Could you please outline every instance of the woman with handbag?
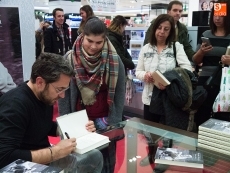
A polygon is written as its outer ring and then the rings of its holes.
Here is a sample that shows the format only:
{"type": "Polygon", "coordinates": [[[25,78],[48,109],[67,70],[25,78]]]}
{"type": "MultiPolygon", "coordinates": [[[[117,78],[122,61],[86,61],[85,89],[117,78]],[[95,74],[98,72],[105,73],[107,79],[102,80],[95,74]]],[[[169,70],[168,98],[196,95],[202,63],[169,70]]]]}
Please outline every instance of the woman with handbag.
{"type": "MultiPolygon", "coordinates": [[[[226,49],[230,44],[230,13],[227,13],[227,16],[214,16],[214,7],[211,11],[209,25],[210,23],[210,29],[202,33],[201,37],[209,38],[210,45],[201,41],[199,43],[197,46],[197,51],[193,57],[193,61],[197,64],[203,63],[203,67],[204,69],[209,67],[214,69],[212,74],[208,81],[202,85],[206,85],[206,89],[208,94],[206,99],[202,106],[198,110],[196,114],[196,123],[198,127],[200,125],[209,119],[212,115],[212,107],[218,93],[219,93],[220,88],[221,72],[222,74],[220,62],[227,65],[230,65],[230,55],[225,55],[226,49]]],[[[217,1],[220,2],[226,2],[228,10],[230,7],[230,1],[217,1]]],[[[217,113],[214,118],[219,118],[217,113]]]]}
{"type": "MultiPolygon", "coordinates": [[[[174,56],[173,46],[173,42],[175,38],[175,27],[173,18],[167,14],[161,14],[155,20],[152,32],[149,38],[149,43],[142,47],[139,56],[138,63],[136,69],[136,74],[137,78],[145,82],[144,88],[142,96],[142,101],[144,105],[144,119],[149,120],[155,122],[159,122],[160,118],[160,114],[154,114],[149,111],[152,92],[154,88],[154,80],[152,76],[152,73],[157,70],[161,71],[163,73],[171,70],[175,68],[177,62],[180,67],[188,70],[192,72],[192,67],[186,55],[182,45],[178,42],[175,43],[176,49],[176,59],[174,56]]],[[[166,89],[161,84],[160,89],[166,89]]]]}

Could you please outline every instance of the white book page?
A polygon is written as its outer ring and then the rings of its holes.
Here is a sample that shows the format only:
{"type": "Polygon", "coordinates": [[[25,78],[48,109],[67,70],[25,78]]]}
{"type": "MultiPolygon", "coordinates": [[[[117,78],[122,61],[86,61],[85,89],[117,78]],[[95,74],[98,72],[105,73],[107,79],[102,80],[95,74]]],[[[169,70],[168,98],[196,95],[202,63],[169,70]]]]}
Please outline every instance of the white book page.
{"type": "Polygon", "coordinates": [[[67,132],[70,138],[75,137],[73,138],[78,138],[85,135],[91,133],[87,131],[85,126],[88,122],[89,121],[88,118],[86,111],[87,110],[84,110],[80,111],[72,113],[58,117],[57,120],[59,126],[63,134],[65,140],[66,139],[68,138],[65,136],[65,132],[67,132]]]}
{"type": "Polygon", "coordinates": [[[101,135],[96,133],[90,133],[90,134],[83,136],[77,139],[77,149],[83,149],[100,142],[105,140],[105,143],[108,143],[109,141],[108,137],[106,136],[101,135]]]}

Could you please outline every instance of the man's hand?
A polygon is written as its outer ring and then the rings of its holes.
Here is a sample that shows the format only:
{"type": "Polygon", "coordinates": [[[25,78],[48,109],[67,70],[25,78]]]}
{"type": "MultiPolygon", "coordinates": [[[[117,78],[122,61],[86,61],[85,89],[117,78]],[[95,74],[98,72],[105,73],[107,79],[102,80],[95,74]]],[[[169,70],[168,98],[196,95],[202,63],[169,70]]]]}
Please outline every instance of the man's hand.
{"type": "Polygon", "coordinates": [[[93,121],[89,121],[86,125],[86,129],[90,132],[92,132],[96,131],[96,129],[93,121]]]}
{"type": "Polygon", "coordinates": [[[71,138],[69,139],[61,140],[58,144],[52,147],[53,155],[53,159],[56,160],[60,159],[61,158],[65,157],[76,150],[76,144],[77,146],[76,139],[77,138],[71,138]]]}

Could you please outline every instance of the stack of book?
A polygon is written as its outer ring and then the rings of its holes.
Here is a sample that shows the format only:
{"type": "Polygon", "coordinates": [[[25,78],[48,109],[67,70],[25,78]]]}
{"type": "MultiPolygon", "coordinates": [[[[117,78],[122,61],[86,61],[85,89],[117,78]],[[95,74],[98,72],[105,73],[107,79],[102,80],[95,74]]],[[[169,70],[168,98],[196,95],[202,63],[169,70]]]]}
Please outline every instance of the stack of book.
{"type": "Polygon", "coordinates": [[[207,173],[229,173],[230,171],[230,157],[224,154],[223,154],[213,151],[206,149],[197,147],[199,148],[197,150],[203,153],[204,165],[204,172],[207,173]]]}
{"type": "Polygon", "coordinates": [[[219,120],[211,118],[212,119],[210,119],[201,125],[199,126],[198,137],[198,147],[202,149],[206,149],[220,153],[230,156],[230,122],[219,120]]]}
{"type": "Polygon", "coordinates": [[[155,165],[154,172],[157,173],[162,173],[166,171],[175,171],[179,173],[180,172],[193,173],[203,173],[203,156],[202,152],[193,150],[180,149],[174,148],[162,148],[158,147],[155,157],[155,165]]]}

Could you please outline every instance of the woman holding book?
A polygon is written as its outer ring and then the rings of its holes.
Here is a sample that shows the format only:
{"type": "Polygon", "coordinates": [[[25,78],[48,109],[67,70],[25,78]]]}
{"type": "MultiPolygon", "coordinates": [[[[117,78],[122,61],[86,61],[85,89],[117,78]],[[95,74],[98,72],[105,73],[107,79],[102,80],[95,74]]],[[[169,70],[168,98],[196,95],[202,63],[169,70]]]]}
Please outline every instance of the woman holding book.
{"type": "MultiPolygon", "coordinates": [[[[230,12],[226,12],[227,16],[214,16],[214,8],[212,8],[209,23],[211,29],[202,33],[201,37],[205,37],[209,39],[211,45],[208,45],[200,40],[197,46],[197,51],[193,57],[193,61],[197,64],[202,63],[204,67],[213,69],[212,79],[209,84],[206,88],[208,94],[206,99],[202,106],[198,110],[196,114],[196,120],[197,126],[199,126],[210,118],[212,113],[212,107],[220,89],[220,85],[222,70],[219,61],[226,65],[230,65],[230,55],[225,55],[227,47],[230,45],[230,12]]],[[[230,120],[230,116],[226,115],[230,113],[217,112],[213,115],[215,118],[225,120],[230,120]]],[[[230,9],[230,2],[226,0],[221,0],[215,3],[227,3],[227,9],[230,9]]],[[[201,71],[205,72],[204,70],[201,71]]]]}
{"type": "Polygon", "coordinates": [[[90,17],[86,22],[84,29],[81,35],[78,37],[74,46],[74,56],[69,60],[73,65],[76,73],[70,83],[70,89],[66,91],[65,97],[59,101],[59,113],[62,115],[81,110],[86,109],[89,119],[94,121],[97,129],[105,128],[109,125],[119,123],[122,119],[122,114],[125,97],[125,75],[124,66],[112,44],[106,36],[107,32],[107,29],[103,22],[97,17],[90,17]]]}
{"type": "MultiPolygon", "coordinates": [[[[151,74],[158,69],[161,73],[172,70],[176,67],[176,60],[180,67],[188,70],[192,72],[192,68],[187,56],[186,55],[182,45],[178,42],[175,43],[176,49],[176,59],[174,56],[173,46],[173,42],[175,39],[175,27],[173,18],[167,14],[161,14],[155,20],[152,32],[150,36],[149,43],[142,47],[140,52],[137,66],[136,70],[136,74],[137,78],[145,82],[144,88],[142,96],[142,101],[144,105],[144,119],[149,120],[155,122],[159,122],[160,118],[160,115],[151,113],[149,110],[152,92],[154,88],[154,79],[151,74]]],[[[160,84],[159,89],[163,90],[166,88],[160,84]]]]}

